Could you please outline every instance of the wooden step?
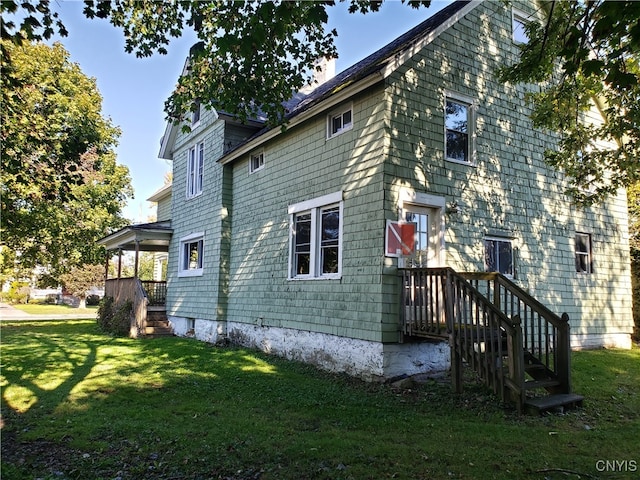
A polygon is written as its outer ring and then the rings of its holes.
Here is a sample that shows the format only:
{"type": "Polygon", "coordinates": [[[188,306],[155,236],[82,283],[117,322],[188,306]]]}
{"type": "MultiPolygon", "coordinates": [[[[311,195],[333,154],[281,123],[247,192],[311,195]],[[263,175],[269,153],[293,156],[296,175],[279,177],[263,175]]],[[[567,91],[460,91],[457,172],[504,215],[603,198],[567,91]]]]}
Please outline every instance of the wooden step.
{"type": "Polygon", "coordinates": [[[154,336],[152,337],[161,336],[172,336],[173,332],[171,328],[167,326],[146,326],[143,333],[147,336],[154,336]]]}
{"type": "Polygon", "coordinates": [[[561,382],[556,379],[550,378],[541,379],[526,381],[524,382],[524,386],[525,390],[530,390],[540,388],[545,388],[559,386],[561,382]]]}
{"type": "Polygon", "coordinates": [[[528,373],[532,372],[532,373],[544,371],[548,370],[545,365],[541,364],[525,364],[524,369],[526,373],[528,373]]]}
{"type": "Polygon", "coordinates": [[[551,410],[558,409],[572,408],[581,407],[584,397],[576,394],[555,394],[542,397],[532,398],[525,400],[525,407],[527,411],[538,413],[551,410]]]}

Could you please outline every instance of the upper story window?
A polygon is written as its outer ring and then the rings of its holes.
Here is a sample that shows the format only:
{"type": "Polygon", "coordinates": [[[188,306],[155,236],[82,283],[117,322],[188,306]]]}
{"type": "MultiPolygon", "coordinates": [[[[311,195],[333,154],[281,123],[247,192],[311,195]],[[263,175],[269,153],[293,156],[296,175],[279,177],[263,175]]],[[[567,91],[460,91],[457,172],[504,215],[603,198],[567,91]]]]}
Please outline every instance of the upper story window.
{"type": "Polygon", "coordinates": [[[327,138],[331,138],[344,132],[350,130],[353,126],[353,120],[352,105],[348,105],[341,108],[341,109],[333,111],[328,117],[327,126],[327,138]]]}
{"type": "Polygon", "coordinates": [[[343,219],[342,192],[337,192],[322,197],[290,206],[289,210],[291,227],[290,232],[290,279],[333,278],[340,278],[342,263],[342,233],[343,219]]]}
{"type": "Polygon", "coordinates": [[[204,232],[199,232],[180,239],[180,244],[179,267],[178,276],[182,277],[191,276],[201,276],[203,272],[204,244],[204,232]]]}
{"type": "Polygon", "coordinates": [[[197,125],[200,121],[201,111],[201,104],[199,100],[196,100],[193,105],[192,108],[192,116],[191,121],[192,127],[197,125]]]}
{"type": "Polygon", "coordinates": [[[484,239],[485,253],[485,271],[490,272],[497,272],[509,277],[513,277],[514,273],[514,263],[512,241],[506,238],[494,238],[488,237],[484,239]]]}
{"type": "Polygon", "coordinates": [[[591,237],[589,234],[583,233],[575,233],[575,258],[576,272],[583,274],[592,274],[592,260],[591,237]]]}
{"type": "Polygon", "coordinates": [[[202,142],[189,149],[187,163],[187,183],[186,196],[189,198],[196,196],[202,193],[204,162],[204,142],[202,142]]]}
{"type": "Polygon", "coordinates": [[[472,100],[462,97],[449,95],[446,97],[445,110],[445,157],[447,160],[469,164],[474,163],[475,158],[474,131],[474,105],[472,100]]]}
{"type": "Polygon", "coordinates": [[[519,44],[526,44],[530,41],[528,35],[526,31],[526,25],[531,22],[531,18],[528,14],[516,9],[512,9],[512,38],[514,43],[519,44]]]}
{"type": "Polygon", "coordinates": [[[265,160],[264,159],[264,152],[260,152],[258,153],[252,154],[250,158],[249,167],[250,173],[252,173],[263,168],[265,160]]]}

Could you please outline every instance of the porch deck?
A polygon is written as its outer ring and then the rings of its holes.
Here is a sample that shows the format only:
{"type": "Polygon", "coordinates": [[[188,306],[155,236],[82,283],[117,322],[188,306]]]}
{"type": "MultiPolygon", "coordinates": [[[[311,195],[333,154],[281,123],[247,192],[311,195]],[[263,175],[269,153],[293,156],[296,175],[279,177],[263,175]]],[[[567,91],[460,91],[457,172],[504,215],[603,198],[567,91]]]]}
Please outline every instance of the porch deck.
{"type": "Polygon", "coordinates": [[[129,278],[109,279],[105,281],[105,295],[113,298],[116,305],[130,300],[133,308],[130,330],[130,337],[168,335],[173,334],[166,319],[166,311],[165,307],[167,287],[166,281],[142,281],[134,277],[129,278]]]}

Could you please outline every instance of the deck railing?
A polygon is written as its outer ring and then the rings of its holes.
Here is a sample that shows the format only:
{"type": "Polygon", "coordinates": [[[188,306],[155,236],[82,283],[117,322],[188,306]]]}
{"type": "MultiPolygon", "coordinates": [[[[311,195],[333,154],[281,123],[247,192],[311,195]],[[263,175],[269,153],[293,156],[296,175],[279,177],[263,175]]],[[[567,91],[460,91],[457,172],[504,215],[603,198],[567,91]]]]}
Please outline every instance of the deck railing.
{"type": "Polygon", "coordinates": [[[167,281],[150,281],[144,280],[140,282],[146,294],[148,301],[149,306],[158,306],[165,305],[166,301],[167,291],[167,281]]]}
{"type": "Polygon", "coordinates": [[[560,318],[506,278],[498,274],[460,274],[449,268],[410,268],[400,270],[402,277],[402,300],[401,314],[403,333],[410,336],[449,338],[452,357],[452,378],[456,391],[462,390],[462,361],[466,361],[489,387],[504,400],[514,400],[521,409],[526,396],[525,375],[525,362],[542,360],[546,369],[560,381],[559,393],[570,393],[569,334],[567,317],[560,318]]]}

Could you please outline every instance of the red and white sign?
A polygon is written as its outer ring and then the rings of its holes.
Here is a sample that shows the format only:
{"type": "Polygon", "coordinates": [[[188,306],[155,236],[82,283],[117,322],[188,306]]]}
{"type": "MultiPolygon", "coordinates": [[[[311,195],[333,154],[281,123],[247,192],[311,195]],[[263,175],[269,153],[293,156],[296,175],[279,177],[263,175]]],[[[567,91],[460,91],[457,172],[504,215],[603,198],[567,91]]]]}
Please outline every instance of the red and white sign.
{"type": "Polygon", "coordinates": [[[385,236],[385,256],[390,257],[398,257],[412,254],[415,250],[415,242],[416,224],[407,222],[398,222],[387,220],[385,236]]]}

